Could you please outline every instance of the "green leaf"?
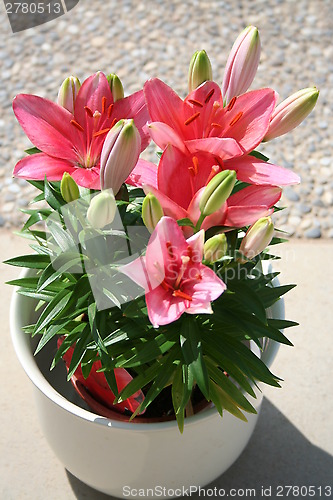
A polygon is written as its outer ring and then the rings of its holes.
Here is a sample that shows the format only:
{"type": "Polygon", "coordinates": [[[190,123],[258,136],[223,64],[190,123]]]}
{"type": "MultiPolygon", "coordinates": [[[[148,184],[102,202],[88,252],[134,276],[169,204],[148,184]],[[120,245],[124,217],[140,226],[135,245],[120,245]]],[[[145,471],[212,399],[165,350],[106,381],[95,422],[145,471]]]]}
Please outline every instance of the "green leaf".
{"type": "Polygon", "coordinates": [[[266,314],[265,307],[261,300],[261,296],[252,289],[250,285],[243,280],[238,282],[239,281],[231,280],[233,281],[228,280],[227,285],[229,290],[235,292],[235,297],[242,305],[245,310],[255,314],[261,321],[266,322],[266,314]]]}
{"type": "Polygon", "coordinates": [[[13,266],[29,268],[38,269],[43,269],[50,263],[50,259],[48,256],[44,255],[28,254],[30,255],[26,255],[17,257],[4,261],[5,264],[8,264],[13,266]]]}
{"type": "Polygon", "coordinates": [[[211,397],[214,404],[222,417],[223,413],[223,409],[224,409],[238,418],[246,422],[247,422],[247,418],[245,416],[240,410],[235,402],[230,398],[226,392],[221,389],[218,385],[211,381],[210,387],[211,397]]]}
{"type": "Polygon", "coordinates": [[[264,305],[265,309],[271,306],[283,295],[294,288],[295,288],[296,284],[291,284],[289,285],[285,285],[281,286],[271,287],[268,286],[263,289],[258,290],[257,294],[260,299],[264,305]]]}
{"type": "Polygon", "coordinates": [[[180,343],[183,356],[185,361],[197,383],[201,391],[207,400],[209,400],[209,379],[203,356],[201,339],[197,324],[194,317],[190,316],[184,316],[182,320],[181,328],[180,343]]]}
{"type": "Polygon", "coordinates": [[[194,382],[193,377],[189,377],[189,372],[187,366],[180,363],[175,371],[172,383],[172,397],[173,405],[177,421],[178,427],[182,434],[184,428],[185,410],[187,404],[190,399],[192,391],[193,383],[194,382]]]}
{"type": "Polygon", "coordinates": [[[158,373],[161,369],[161,361],[157,360],[155,363],[147,368],[141,373],[134,378],[121,392],[119,396],[115,402],[122,402],[124,401],[151,382],[153,380],[154,380],[158,373]]]}
{"type": "Polygon", "coordinates": [[[269,158],[263,154],[258,151],[255,150],[251,152],[248,154],[258,159],[262,160],[266,162],[269,161],[269,158]]]}
{"type": "Polygon", "coordinates": [[[231,401],[244,410],[250,413],[257,413],[255,409],[251,404],[245,397],[241,391],[235,386],[223,372],[208,358],[206,361],[207,369],[210,377],[218,386],[231,400],[231,401]]]}
{"type": "Polygon", "coordinates": [[[66,203],[63,199],[59,190],[58,192],[52,185],[52,184],[47,181],[46,177],[45,175],[44,186],[44,192],[45,200],[49,205],[53,209],[58,211],[60,207],[64,205],[66,203]]]}
{"type": "MultiPolygon", "coordinates": [[[[41,149],[40,151],[37,147],[33,147],[26,149],[24,152],[28,154],[29,155],[38,154],[36,153],[41,153],[41,149]]],[[[33,181],[29,180],[28,182],[37,187],[36,183],[37,184],[41,183],[43,181],[33,181]]],[[[44,187],[44,182],[43,185],[44,187]]],[[[43,187],[42,188],[43,190],[43,187]]]]}
{"type": "Polygon", "coordinates": [[[34,353],[34,355],[38,354],[43,347],[56,335],[62,330],[65,325],[66,324],[62,325],[53,325],[49,328],[45,330],[42,336],[34,353]]]}
{"type": "Polygon", "coordinates": [[[299,323],[293,321],[278,319],[268,319],[268,325],[272,326],[280,330],[283,329],[289,328],[290,327],[299,326],[299,323]]]}
{"type": "Polygon", "coordinates": [[[207,335],[206,340],[203,346],[204,347],[205,355],[209,355],[209,357],[231,376],[245,391],[255,398],[256,396],[254,391],[251,385],[246,377],[238,366],[230,360],[223,349],[219,349],[219,345],[215,342],[212,335],[207,335]]]}
{"type": "Polygon", "coordinates": [[[191,219],[188,218],[178,219],[177,222],[178,226],[188,226],[192,228],[194,228],[195,227],[191,219]]]}
{"type": "Polygon", "coordinates": [[[62,357],[75,342],[81,337],[82,329],[84,329],[86,325],[86,323],[79,323],[77,327],[75,328],[66,336],[61,345],[57,350],[51,365],[50,370],[53,370],[54,368],[62,357]]]}
{"type": "Polygon", "coordinates": [[[172,377],[175,370],[176,369],[175,360],[178,356],[177,350],[171,350],[160,362],[160,368],[155,376],[151,386],[148,391],[146,395],[144,400],[131,417],[131,420],[137,415],[145,410],[161,392],[172,377]]]}
{"type": "Polygon", "coordinates": [[[79,339],[78,339],[74,348],[73,355],[70,364],[67,376],[67,380],[69,381],[78,367],[86,351],[89,342],[91,338],[91,334],[90,329],[88,324],[85,324],[85,328],[83,330],[79,339]]]}
{"type": "Polygon", "coordinates": [[[46,327],[50,325],[51,321],[57,317],[62,311],[70,299],[72,293],[70,290],[64,289],[63,291],[59,292],[47,306],[42,313],[38,319],[35,326],[34,335],[40,332],[46,327]]]}

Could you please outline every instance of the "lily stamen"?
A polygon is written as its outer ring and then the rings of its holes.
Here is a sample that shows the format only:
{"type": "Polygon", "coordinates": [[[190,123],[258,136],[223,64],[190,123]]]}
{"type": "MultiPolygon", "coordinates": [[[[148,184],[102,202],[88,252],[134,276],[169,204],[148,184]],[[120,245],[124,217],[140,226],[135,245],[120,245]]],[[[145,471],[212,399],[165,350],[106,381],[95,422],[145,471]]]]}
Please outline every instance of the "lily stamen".
{"type": "Polygon", "coordinates": [[[226,109],[227,111],[231,111],[234,106],[234,105],[236,101],[237,97],[233,97],[228,105],[226,109]]]}
{"type": "Polygon", "coordinates": [[[200,116],[200,112],[198,112],[196,113],[187,119],[184,123],[185,125],[189,125],[191,123],[200,116]]]}
{"type": "Polygon", "coordinates": [[[243,112],[239,112],[231,121],[229,124],[229,126],[232,126],[236,124],[240,119],[243,115],[243,112]]]}
{"type": "Polygon", "coordinates": [[[195,99],[189,99],[188,101],[189,103],[199,107],[203,107],[203,104],[199,101],[195,99]]]}
{"type": "Polygon", "coordinates": [[[84,128],[76,121],[75,120],[71,120],[71,122],[69,122],[79,130],[79,131],[84,132],[84,128]]]}
{"type": "Polygon", "coordinates": [[[209,102],[215,91],[215,89],[211,89],[211,90],[207,95],[205,99],[205,104],[207,104],[209,102]]]}

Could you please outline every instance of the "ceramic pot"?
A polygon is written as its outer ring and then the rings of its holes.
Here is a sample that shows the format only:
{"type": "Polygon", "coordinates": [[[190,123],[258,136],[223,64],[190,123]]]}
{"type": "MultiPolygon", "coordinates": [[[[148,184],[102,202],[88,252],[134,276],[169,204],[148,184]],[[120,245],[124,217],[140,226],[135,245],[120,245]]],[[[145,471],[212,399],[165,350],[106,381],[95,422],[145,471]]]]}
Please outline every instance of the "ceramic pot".
{"type": "MultiPolygon", "coordinates": [[[[240,455],[249,441],[257,421],[263,394],[257,390],[257,399],[249,398],[258,415],[246,414],[248,422],[243,422],[225,411],[222,419],[213,406],[186,419],[184,433],[180,435],[176,421],[141,423],[121,421],[118,417],[106,418],[92,412],[79,397],[71,384],[66,382],[66,368],[59,363],[54,371],[48,371],[57,345],[49,343],[34,358],[33,353],[38,339],[31,339],[21,328],[34,320],[34,300],[14,292],[11,307],[11,331],[13,344],[19,360],[34,385],[38,413],[42,429],[53,451],[69,472],[86,484],[104,493],[118,497],[137,496],[134,490],[150,488],[149,496],[163,498],[177,495],[177,489],[207,485],[227,470],[240,455]]],[[[251,347],[269,367],[277,352],[278,344],[266,339],[262,354],[255,345],[251,347]]],[[[269,317],[284,319],[284,303],[281,299],[269,309],[269,317]]]]}

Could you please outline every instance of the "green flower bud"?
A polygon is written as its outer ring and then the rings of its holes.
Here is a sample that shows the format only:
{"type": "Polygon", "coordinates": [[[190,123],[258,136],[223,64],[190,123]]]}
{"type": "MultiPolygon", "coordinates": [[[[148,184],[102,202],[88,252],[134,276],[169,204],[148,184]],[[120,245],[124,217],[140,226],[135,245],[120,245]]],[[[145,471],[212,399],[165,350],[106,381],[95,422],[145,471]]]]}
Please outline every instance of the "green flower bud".
{"type": "Polygon", "coordinates": [[[219,260],[226,255],[228,249],[228,245],[226,235],[223,233],[217,234],[206,241],[204,245],[204,258],[208,263],[213,263],[219,260]]]}
{"type": "Polygon", "coordinates": [[[156,226],[159,221],[164,215],[163,210],[158,200],[152,193],[148,193],[143,202],[142,209],[142,215],[143,221],[145,225],[151,234],[153,232],[156,226]]]}
{"type": "Polygon", "coordinates": [[[199,205],[200,210],[202,215],[206,216],[210,215],[220,209],[227,199],[231,193],[233,189],[236,182],[236,172],[232,170],[225,170],[215,175],[211,181],[208,184],[202,194],[199,205]]]}
{"type": "Polygon", "coordinates": [[[107,76],[107,77],[110,87],[114,102],[118,101],[124,97],[124,91],[123,86],[121,81],[117,75],[112,73],[107,76]]]}
{"type": "Polygon", "coordinates": [[[273,237],[274,230],[274,226],[272,221],[270,217],[263,217],[254,223],[248,230],[242,241],[239,249],[242,254],[249,259],[252,259],[266,249],[273,237]]]}
{"type": "Polygon", "coordinates": [[[66,78],[62,84],[59,90],[58,97],[58,101],[57,99],[58,104],[74,114],[74,110],[75,102],[77,95],[81,86],[79,79],[73,76],[69,76],[71,77],[66,78]]]}
{"type": "Polygon", "coordinates": [[[188,80],[189,92],[191,92],[201,85],[203,82],[212,80],[213,79],[211,63],[207,54],[204,50],[194,52],[194,54],[190,62],[188,80]]]}
{"type": "Polygon", "coordinates": [[[69,203],[78,199],[80,196],[79,188],[75,181],[71,176],[71,175],[66,172],[63,175],[60,186],[61,195],[66,202],[69,203]]]}
{"type": "Polygon", "coordinates": [[[117,209],[116,201],[111,191],[103,191],[98,194],[91,200],[90,205],[87,212],[87,218],[92,227],[96,229],[101,229],[105,226],[112,223],[114,219],[117,209]]]}

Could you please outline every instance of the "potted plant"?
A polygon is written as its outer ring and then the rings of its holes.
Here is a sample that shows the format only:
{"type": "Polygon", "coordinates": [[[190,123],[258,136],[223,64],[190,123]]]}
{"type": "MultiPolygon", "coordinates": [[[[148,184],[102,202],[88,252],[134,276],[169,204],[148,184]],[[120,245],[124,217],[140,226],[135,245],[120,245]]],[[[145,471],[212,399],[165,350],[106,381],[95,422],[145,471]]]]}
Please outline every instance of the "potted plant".
{"type": "Polygon", "coordinates": [[[260,43],[257,28],[247,27],[232,46],[221,89],[213,80],[210,62],[205,51],[195,52],[189,68],[189,93],[184,101],[157,77],[146,82],[143,89],[126,98],[118,76],[95,73],[81,84],[77,78],[68,77],[60,87],[57,104],[33,95],[18,95],[13,102],[14,113],[34,146],[15,167],[13,175],[27,179],[39,192],[33,202],[42,204],[30,210],[21,234],[31,239],[34,253],[8,260],[9,264],[25,268],[19,279],[9,282],[18,287],[13,297],[11,312],[12,336],[17,355],[35,386],[41,425],[53,449],[70,472],[94,488],[116,496],[136,496],[138,490],[152,489],[154,496],[178,496],[180,489],[207,484],[227,469],[240,454],[252,434],[260,408],[263,383],[278,387],[281,379],[269,370],[279,343],[291,345],[282,330],[297,323],[285,320],[282,296],[295,285],[281,286],[267,263],[272,257],[265,247],[284,241],[275,234],[272,218],[284,186],[300,182],[296,173],[273,164],[255,148],[261,143],[290,131],[313,109],[318,96],[317,88],[303,89],[276,106],[277,95],[271,88],[249,91],[260,57],[260,43]],[[158,147],[158,166],[139,157],[151,139],[158,147]],[[128,452],[128,444],[139,456],[128,452]]]}

